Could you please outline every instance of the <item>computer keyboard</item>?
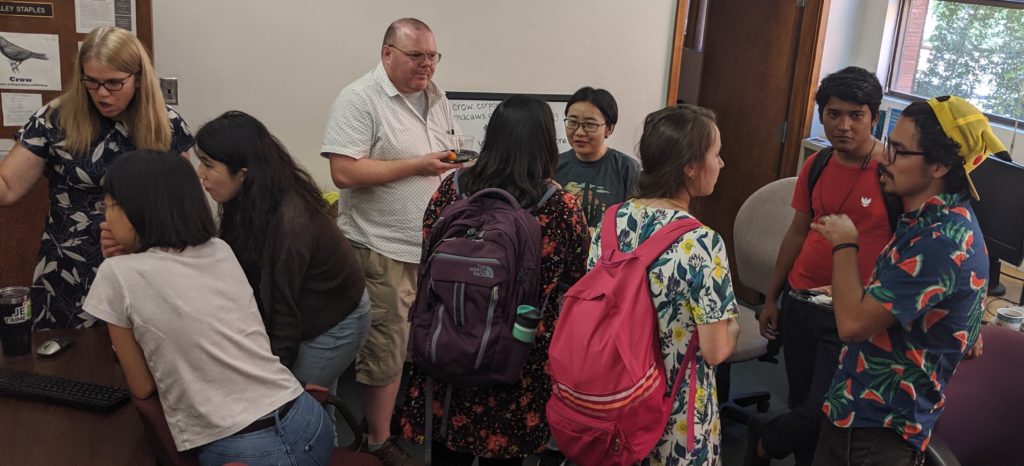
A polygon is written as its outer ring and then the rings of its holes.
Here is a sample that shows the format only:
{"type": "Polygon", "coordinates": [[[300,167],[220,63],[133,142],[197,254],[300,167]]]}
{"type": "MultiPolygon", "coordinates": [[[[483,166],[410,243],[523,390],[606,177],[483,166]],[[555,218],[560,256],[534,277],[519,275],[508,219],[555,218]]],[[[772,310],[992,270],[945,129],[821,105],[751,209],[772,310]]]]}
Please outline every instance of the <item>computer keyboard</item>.
{"type": "Polygon", "coordinates": [[[119,388],[82,382],[55,376],[30,373],[0,367],[0,396],[8,396],[43,401],[78,408],[100,411],[109,411],[129,400],[129,391],[119,388]]]}

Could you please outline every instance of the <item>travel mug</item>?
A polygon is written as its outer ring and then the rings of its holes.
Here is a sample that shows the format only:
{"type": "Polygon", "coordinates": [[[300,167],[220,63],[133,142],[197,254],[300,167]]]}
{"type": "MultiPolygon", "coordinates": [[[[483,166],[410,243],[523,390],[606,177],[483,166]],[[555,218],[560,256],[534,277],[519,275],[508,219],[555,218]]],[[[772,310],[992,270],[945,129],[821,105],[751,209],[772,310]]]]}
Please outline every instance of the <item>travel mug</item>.
{"type": "Polygon", "coordinates": [[[0,290],[0,345],[5,356],[12,357],[25,355],[31,352],[32,322],[31,304],[28,297],[29,291],[28,287],[7,287],[0,290]]]}

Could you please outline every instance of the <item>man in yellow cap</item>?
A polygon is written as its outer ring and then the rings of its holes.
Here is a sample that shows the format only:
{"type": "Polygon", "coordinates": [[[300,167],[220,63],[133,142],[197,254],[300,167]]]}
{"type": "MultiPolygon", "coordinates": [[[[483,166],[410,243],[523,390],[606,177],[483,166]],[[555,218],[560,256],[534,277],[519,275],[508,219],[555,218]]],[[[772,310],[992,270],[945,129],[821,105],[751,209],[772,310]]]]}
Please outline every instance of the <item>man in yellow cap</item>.
{"type": "Polygon", "coordinates": [[[944,389],[962,358],[980,355],[980,326],[989,274],[989,259],[968,196],[978,196],[968,175],[990,154],[1002,148],[981,112],[959,97],[941,97],[907,106],[887,142],[879,170],[883,191],[901,196],[905,211],[894,235],[877,260],[868,287],[861,287],[857,263],[858,235],[853,223],[844,215],[826,216],[811,226],[833,242],[833,299],[838,334],[844,342],[840,355],[840,363],[823,404],[825,417],[815,456],[815,465],[843,464],[918,465],[931,438],[931,432],[944,407],[944,389]]]}

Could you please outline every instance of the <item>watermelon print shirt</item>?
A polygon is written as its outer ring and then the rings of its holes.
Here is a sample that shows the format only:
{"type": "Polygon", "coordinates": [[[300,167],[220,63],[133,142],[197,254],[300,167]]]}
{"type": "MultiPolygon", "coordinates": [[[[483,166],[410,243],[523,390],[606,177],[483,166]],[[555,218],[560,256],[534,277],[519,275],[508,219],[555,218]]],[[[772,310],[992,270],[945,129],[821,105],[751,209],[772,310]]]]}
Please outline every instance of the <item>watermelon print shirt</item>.
{"type": "Polygon", "coordinates": [[[926,201],[920,209],[904,214],[892,240],[882,251],[865,292],[891,311],[898,323],[864,341],[845,344],[841,350],[838,368],[823,404],[823,411],[832,423],[839,427],[888,427],[896,430],[912,445],[924,451],[945,404],[944,388],[967,351],[978,338],[988,280],[989,260],[980,229],[965,195],[941,194],[926,201]]]}

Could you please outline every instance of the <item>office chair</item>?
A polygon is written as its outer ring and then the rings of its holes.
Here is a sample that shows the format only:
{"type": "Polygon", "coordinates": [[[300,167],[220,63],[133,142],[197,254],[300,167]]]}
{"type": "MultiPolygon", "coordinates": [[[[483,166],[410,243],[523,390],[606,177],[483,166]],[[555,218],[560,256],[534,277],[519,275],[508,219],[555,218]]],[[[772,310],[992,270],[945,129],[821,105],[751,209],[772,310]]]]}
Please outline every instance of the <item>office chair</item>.
{"type": "Polygon", "coordinates": [[[980,358],[961,362],[945,390],[945,409],[933,432],[932,441],[926,452],[926,465],[931,466],[964,464],[964,466],[979,465],[991,466],[1018,465],[1024,460],[1024,442],[1021,442],[1019,425],[1024,416],[1024,405],[1020,401],[1020,394],[1024,392],[1024,375],[1021,371],[1021,356],[1024,352],[1024,334],[1004,327],[984,325],[981,332],[984,339],[984,353],[980,358]]]}
{"type": "MultiPolygon", "coordinates": [[[[756,191],[743,203],[736,216],[734,232],[734,242],[736,262],[734,269],[739,282],[763,294],[768,291],[778,249],[787,230],[793,214],[790,202],[797,178],[786,178],[772,182],[756,191]]],[[[722,416],[747,424],[751,416],[739,408],[755,405],[759,413],[767,412],[770,404],[770,394],[766,391],[738,394],[729,399],[729,392],[731,364],[755,359],[776,362],[769,353],[767,340],[760,335],[756,311],[740,302],[738,322],[740,326],[740,337],[733,355],[723,364],[719,366],[716,377],[722,416]]]]}
{"type": "Polygon", "coordinates": [[[164,415],[162,405],[155,391],[150,397],[143,399],[132,396],[131,400],[141,419],[146,436],[149,440],[151,449],[155,454],[158,466],[199,466],[198,454],[193,449],[181,452],[177,451],[174,442],[164,415]]]}
{"type": "MultiPolygon", "coordinates": [[[[158,396],[154,393],[149,398],[143,399],[132,397],[132,403],[139,413],[143,426],[159,465],[166,466],[199,466],[198,456],[195,450],[177,451],[163,413],[163,409],[158,396]]],[[[308,392],[322,405],[333,405],[354,435],[354,440],[350,446],[335,448],[332,453],[330,465],[335,466],[383,466],[377,458],[368,453],[356,451],[362,441],[363,434],[358,422],[341,400],[327,392],[309,390],[308,392]]]]}

